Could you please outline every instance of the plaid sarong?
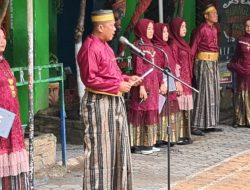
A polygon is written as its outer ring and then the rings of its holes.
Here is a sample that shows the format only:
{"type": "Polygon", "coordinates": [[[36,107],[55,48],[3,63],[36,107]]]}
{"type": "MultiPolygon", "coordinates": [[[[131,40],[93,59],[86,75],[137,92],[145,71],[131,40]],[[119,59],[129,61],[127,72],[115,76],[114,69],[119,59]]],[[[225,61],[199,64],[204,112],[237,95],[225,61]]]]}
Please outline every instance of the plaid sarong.
{"type": "Polygon", "coordinates": [[[194,106],[192,120],[192,127],[199,128],[212,128],[216,127],[219,121],[219,108],[220,100],[219,81],[219,77],[218,62],[216,61],[212,61],[196,60],[194,69],[194,73],[195,77],[196,87],[199,91],[199,95],[198,93],[194,93],[194,106]]]}
{"type": "Polygon", "coordinates": [[[183,137],[183,132],[182,134],[183,129],[182,128],[183,124],[181,111],[179,111],[177,99],[172,101],[166,101],[163,107],[162,111],[160,115],[160,124],[158,125],[158,129],[157,140],[169,141],[168,140],[168,136],[167,129],[168,125],[170,126],[171,127],[170,136],[170,141],[175,143],[176,142],[178,141],[179,137],[183,137]],[[169,120],[169,124],[168,123],[168,119],[169,120]],[[169,112],[170,114],[167,113],[169,112]]]}
{"type": "Polygon", "coordinates": [[[28,172],[24,172],[16,176],[9,176],[0,178],[0,190],[30,190],[28,172]]]}
{"type": "Polygon", "coordinates": [[[123,97],[96,94],[86,91],[82,103],[82,108],[84,127],[84,162],[83,185],[83,190],[132,190],[132,174],[131,157],[129,141],[127,118],[126,114],[125,105],[123,97]]]}
{"type": "Polygon", "coordinates": [[[240,126],[250,126],[250,90],[241,90],[243,91],[236,92],[235,95],[235,124],[239,125],[240,126]]]}

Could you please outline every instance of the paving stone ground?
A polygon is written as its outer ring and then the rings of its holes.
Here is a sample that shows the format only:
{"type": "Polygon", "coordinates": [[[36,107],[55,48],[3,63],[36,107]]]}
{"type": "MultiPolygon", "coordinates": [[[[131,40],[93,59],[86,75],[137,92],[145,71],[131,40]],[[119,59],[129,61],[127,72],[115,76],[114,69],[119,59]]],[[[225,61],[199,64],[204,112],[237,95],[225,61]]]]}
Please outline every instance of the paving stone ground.
{"type": "Polygon", "coordinates": [[[186,180],[179,182],[172,186],[171,190],[195,190],[193,189],[202,190],[250,190],[250,150],[241,153],[228,159],[205,170],[201,172],[189,177],[186,180]]]}
{"type": "MultiPolygon", "coordinates": [[[[206,137],[196,138],[192,145],[180,146],[175,146],[171,151],[171,172],[170,170],[171,185],[186,179],[190,176],[194,175],[205,170],[206,169],[218,164],[227,159],[242,152],[250,149],[250,129],[245,128],[239,129],[235,129],[231,127],[227,126],[220,126],[224,128],[224,132],[220,133],[211,133],[206,135],[206,137]]],[[[135,165],[134,167],[135,179],[135,185],[136,189],[166,189],[167,185],[167,156],[166,152],[161,152],[154,156],[147,156],[145,159],[143,155],[136,155],[133,157],[135,165]]],[[[223,173],[220,173],[219,176],[223,176],[223,173]]],[[[197,190],[194,187],[193,190],[197,190]]],[[[250,156],[249,161],[250,163],[250,156]]]]}
{"type": "MultiPolygon", "coordinates": [[[[176,145],[170,149],[170,180],[171,190],[250,190],[250,128],[233,128],[227,125],[220,125],[224,130],[223,132],[207,133],[205,137],[194,137],[194,142],[190,145],[176,145]]],[[[132,154],[134,177],[134,190],[167,190],[168,184],[168,152],[165,147],[161,152],[150,155],[132,154]]],[[[77,159],[69,159],[69,171],[64,176],[54,177],[45,177],[42,183],[37,183],[35,189],[40,190],[60,189],[63,190],[80,190],[82,185],[82,161],[81,153],[82,151],[78,145],[73,156],[77,159]]],[[[74,152],[74,146],[70,146],[71,150],[69,150],[74,152]]]]}

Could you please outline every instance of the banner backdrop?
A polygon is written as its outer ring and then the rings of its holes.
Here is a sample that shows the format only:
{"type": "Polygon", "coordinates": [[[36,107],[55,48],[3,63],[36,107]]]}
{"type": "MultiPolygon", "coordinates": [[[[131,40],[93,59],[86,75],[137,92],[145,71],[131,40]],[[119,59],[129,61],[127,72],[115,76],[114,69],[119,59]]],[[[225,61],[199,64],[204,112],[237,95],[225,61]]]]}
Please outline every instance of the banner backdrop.
{"type": "Polygon", "coordinates": [[[232,82],[232,79],[231,72],[228,71],[226,66],[232,57],[234,53],[236,41],[238,37],[244,34],[244,20],[248,17],[250,16],[250,0],[220,0],[219,3],[219,10],[218,12],[219,16],[219,20],[221,28],[220,51],[220,60],[219,64],[220,70],[221,83],[228,83],[232,82]]]}

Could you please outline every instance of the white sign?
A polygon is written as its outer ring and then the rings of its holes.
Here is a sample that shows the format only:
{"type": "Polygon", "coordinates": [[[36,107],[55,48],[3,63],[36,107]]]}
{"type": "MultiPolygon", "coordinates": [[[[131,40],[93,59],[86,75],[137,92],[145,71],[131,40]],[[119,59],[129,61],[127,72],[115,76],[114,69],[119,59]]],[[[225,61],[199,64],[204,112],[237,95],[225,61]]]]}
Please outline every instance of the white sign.
{"type": "Polygon", "coordinates": [[[250,5],[250,0],[231,0],[227,3],[225,3],[223,4],[223,8],[225,8],[225,9],[229,7],[230,5],[235,4],[241,4],[250,5]]]}

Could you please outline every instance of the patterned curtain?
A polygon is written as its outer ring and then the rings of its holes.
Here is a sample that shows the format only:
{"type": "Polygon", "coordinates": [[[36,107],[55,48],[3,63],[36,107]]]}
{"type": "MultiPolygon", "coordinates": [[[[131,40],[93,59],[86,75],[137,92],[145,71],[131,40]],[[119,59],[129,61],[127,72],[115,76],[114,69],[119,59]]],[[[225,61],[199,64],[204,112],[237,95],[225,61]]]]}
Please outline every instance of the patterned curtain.
{"type": "MultiPolygon", "coordinates": [[[[134,27],[140,18],[142,14],[146,11],[150,4],[151,4],[152,0],[140,0],[137,5],[134,13],[131,19],[129,24],[126,29],[124,33],[124,36],[127,38],[129,38],[129,34],[132,32],[134,27]]],[[[118,54],[121,55],[123,54],[125,50],[125,46],[122,44],[120,44],[119,47],[118,54]]]]}

